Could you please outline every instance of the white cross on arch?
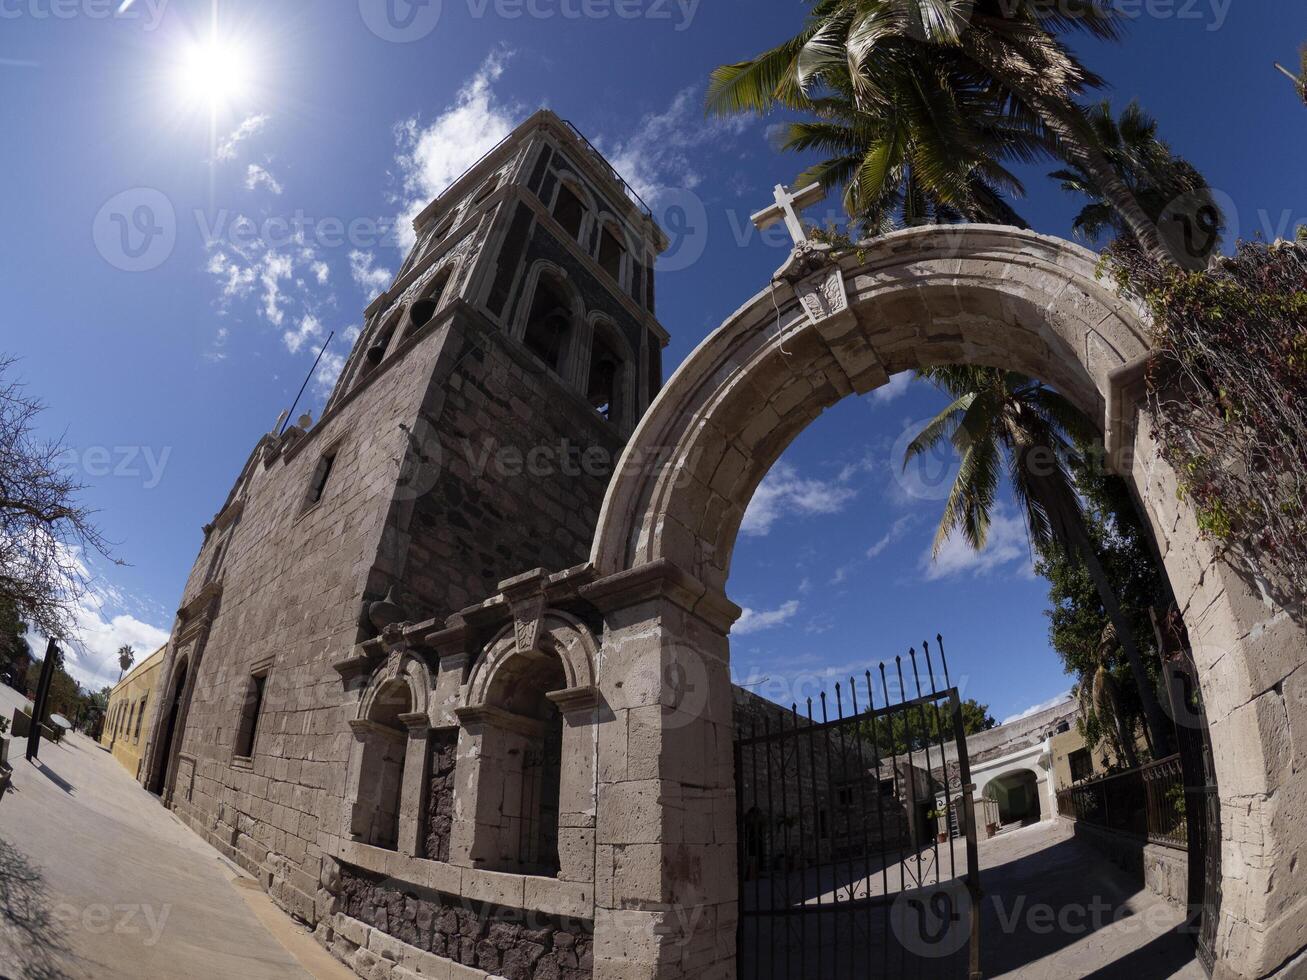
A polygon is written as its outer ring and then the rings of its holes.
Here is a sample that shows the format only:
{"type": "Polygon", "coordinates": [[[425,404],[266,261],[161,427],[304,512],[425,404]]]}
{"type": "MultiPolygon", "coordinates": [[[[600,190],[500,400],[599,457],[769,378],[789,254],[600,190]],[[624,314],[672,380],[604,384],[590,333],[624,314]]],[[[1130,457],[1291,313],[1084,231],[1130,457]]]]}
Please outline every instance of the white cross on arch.
{"type": "Polygon", "coordinates": [[[825,198],[826,192],[821,183],[813,183],[793,192],[780,184],[776,185],[774,192],[775,203],[767,208],[753,215],[751,220],[759,230],[764,230],[782,219],[796,245],[806,240],[807,236],[799,214],[803,209],[819,202],[825,198]]]}

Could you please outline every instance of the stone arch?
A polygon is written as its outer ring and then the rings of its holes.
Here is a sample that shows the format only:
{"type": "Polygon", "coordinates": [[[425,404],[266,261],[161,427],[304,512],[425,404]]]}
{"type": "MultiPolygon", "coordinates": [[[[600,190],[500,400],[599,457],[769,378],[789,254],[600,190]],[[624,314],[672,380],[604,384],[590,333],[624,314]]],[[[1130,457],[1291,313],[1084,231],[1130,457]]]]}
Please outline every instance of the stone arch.
{"type": "Polygon", "coordinates": [[[420,855],[429,746],[431,677],[425,661],[410,651],[396,648],[370,678],[349,726],[354,738],[348,774],[346,832],[354,840],[392,850],[411,857],[420,855]]]}
{"type": "Polygon", "coordinates": [[[581,326],[585,319],[585,305],[581,293],[564,268],[546,259],[538,259],[527,271],[522,291],[523,301],[519,305],[510,333],[515,339],[531,348],[528,332],[538,293],[544,283],[548,283],[561,294],[567,305],[568,319],[568,331],[552,364],[547,364],[565,383],[574,384],[577,371],[576,364],[581,326]]]}
{"type": "Polygon", "coordinates": [[[611,352],[618,362],[617,376],[613,379],[615,402],[609,405],[608,420],[624,433],[630,431],[634,423],[639,371],[639,358],[611,318],[600,312],[590,313],[585,346],[581,359],[585,384],[583,394],[595,408],[594,394],[596,353],[602,347],[611,352]]]}
{"type": "Polygon", "coordinates": [[[590,631],[575,616],[556,610],[545,610],[529,622],[520,620],[503,628],[484,648],[472,670],[456,714],[460,723],[455,777],[454,820],[449,857],[453,864],[581,882],[593,882],[599,704],[595,685],[597,645],[590,631]]]}
{"type": "MultiPolygon", "coordinates": [[[[1059,239],[1011,228],[971,225],[912,229],[884,236],[834,261],[824,245],[800,244],[773,284],[753,297],[689,355],[646,413],[624,452],[601,511],[590,561],[599,582],[589,590],[606,612],[602,663],[663,680],[647,691],[601,689],[619,715],[657,704],[674,718],[643,751],[660,753],[663,795],[672,771],[687,792],[733,794],[730,767],[731,714],[728,629],[738,610],[724,595],[738,529],[755,488],[785,448],[821,412],[849,394],[869,392],[897,372],[939,364],[972,363],[1016,369],[1051,384],[1102,425],[1110,461],[1142,503],[1191,638],[1210,729],[1221,800],[1224,874],[1217,957],[1228,976],[1262,976],[1301,952],[1307,939],[1293,910],[1307,903],[1307,880],[1292,881],[1272,870],[1307,857],[1307,834],[1290,828],[1285,807],[1299,807],[1307,791],[1285,742],[1286,717],[1307,728],[1307,699],[1286,696],[1307,641],[1301,620],[1258,592],[1254,577],[1225,564],[1201,535],[1193,509],[1178,496],[1175,475],[1160,457],[1139,394],[1149,351],[1149,325],[1142,309],[1098,278],[1096,254],[1059,239]],[[691,719],[672,710],[668,666],[673,660],[703,688],[691,719]],[[694,764],[679,762],[678,744],[703,753],[694,764]]],[[[734,879],[734,833],[698,850],[700,880],[734,879]]],[[[658,888],[613,896],[615,909],[655,900],[673,885],[652,859],[644,871],[658,888]]],[[[705,891],[685,899],[733,917],[734,893],[705,891]]],[[[600,783],[600,806],[631,793],[631,785],[600,783]]],[[[730,952],[694,964],[696,971],[729,964],[730,952]]],[[[666,851],[661,860],[689,860],[666,851]]]]}
{"type": "Polygon", "coordinates": [[[592,689],[595,685],[595,665],[598,654],[598,646],[590,630],[574,616],[559,610],[548,610],[541,616],[538,637],[530,649],[522,650],[515,624],[507,625],[486,645],[471,671],[460,706],[470,708],[486,705],[496,677],[513,658],[530,652],[534,649],[554,654],[559,658],[567,681],[567,690],[592,689]]]}
{"type": "Polygon", "coordinates": [[[377,710],[379,700],[383,692],[397,685],[407,688],[410,699],[409,712],[426,714],[429,710],[429,698],[432,687],[432,680],[428,666],[421,658],[408,651],[395,651],[373,674],[361,697],[355,718],[362,720],[371,719],[377,710]]]}
{"type": "Polygon", "coordinates": [[[560,194],[565,187],[578,199],[581,204],[583,211],[575,240],[584,247],[589,240],[599,209],[595,198],[583,180],[571,170],[565,169],[558,172],[557,180],[549,201],[545,202],[550,215],[558,220],[555,214],[560,194]]]}

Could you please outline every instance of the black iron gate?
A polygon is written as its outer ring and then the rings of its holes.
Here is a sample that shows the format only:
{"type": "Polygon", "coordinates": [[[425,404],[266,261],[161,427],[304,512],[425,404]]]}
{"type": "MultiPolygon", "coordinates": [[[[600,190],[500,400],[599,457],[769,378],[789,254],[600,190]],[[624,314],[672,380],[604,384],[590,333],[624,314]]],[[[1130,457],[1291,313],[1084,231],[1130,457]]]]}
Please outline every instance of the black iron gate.
{"type": "Polygon", "coordinates": [[[1209,975],[1213,972],[1221,892],[1220,801],[1206,716],[1196,670],[1182,621],[1173,608],[1162,622],[1154,615],[1154,623],[1165,658],[1164,663],[1168,702],[1175,725],[1184,787],[1186,829],[1188,837],[1188,890],[1189,924],[1194,933],[1198,958],[1209,975]]]}
{"type": "Polygon", "coordinates": [[[785,709],[756,698],[735,745],[739,863],[738,975],[744,980],[770,978],[979,977],[979,883],[971,782],[960,697],[949,679],[940,637],[935,652],[923,643],[924,686],[915,649],[859,679],[835,685],[833,697],[785,709]],[[943,687],[936,687],[936,655],[943,687]]]}

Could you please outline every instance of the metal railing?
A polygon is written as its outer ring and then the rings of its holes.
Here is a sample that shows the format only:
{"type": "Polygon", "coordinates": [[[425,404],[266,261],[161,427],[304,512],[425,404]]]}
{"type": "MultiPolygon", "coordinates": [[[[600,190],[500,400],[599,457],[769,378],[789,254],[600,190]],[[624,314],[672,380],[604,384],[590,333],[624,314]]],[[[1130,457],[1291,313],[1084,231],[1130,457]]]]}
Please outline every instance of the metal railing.
{"type": "Polygon", "coordinates": [[[1187,848],[1188,840],[1185,810],[1185,790],[1180,757],[1176,754],[1134,769],[1087,781],[1057,792],[1057,806],[1060,815],[1117,833],[1180,849],[1187,848]]]}

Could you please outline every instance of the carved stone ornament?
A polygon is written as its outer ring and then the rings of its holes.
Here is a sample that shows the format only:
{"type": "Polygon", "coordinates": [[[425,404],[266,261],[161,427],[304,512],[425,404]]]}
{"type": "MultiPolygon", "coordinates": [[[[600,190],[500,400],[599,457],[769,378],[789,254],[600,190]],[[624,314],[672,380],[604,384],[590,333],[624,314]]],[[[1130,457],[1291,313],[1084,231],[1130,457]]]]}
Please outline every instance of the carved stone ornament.
{"type": "Polygon", "coordinates": [[[367,607],[367,615],[370,622],[379,635],[384,633],[389,626],[403,621],[405,617],[403,609],[398,605],[395,599],[395,590],[393,585],[388,591],[384,599],[372,602],[367,607]]]}
{"type": "Polygon", "coordinates": [[[842,271],[834,256],[832,245],[810,239],[797,244],[787,262],[776,274],[775,281],[790,282],[810,322],[816,324],[849,311],[847,291],[842,271]]]}

